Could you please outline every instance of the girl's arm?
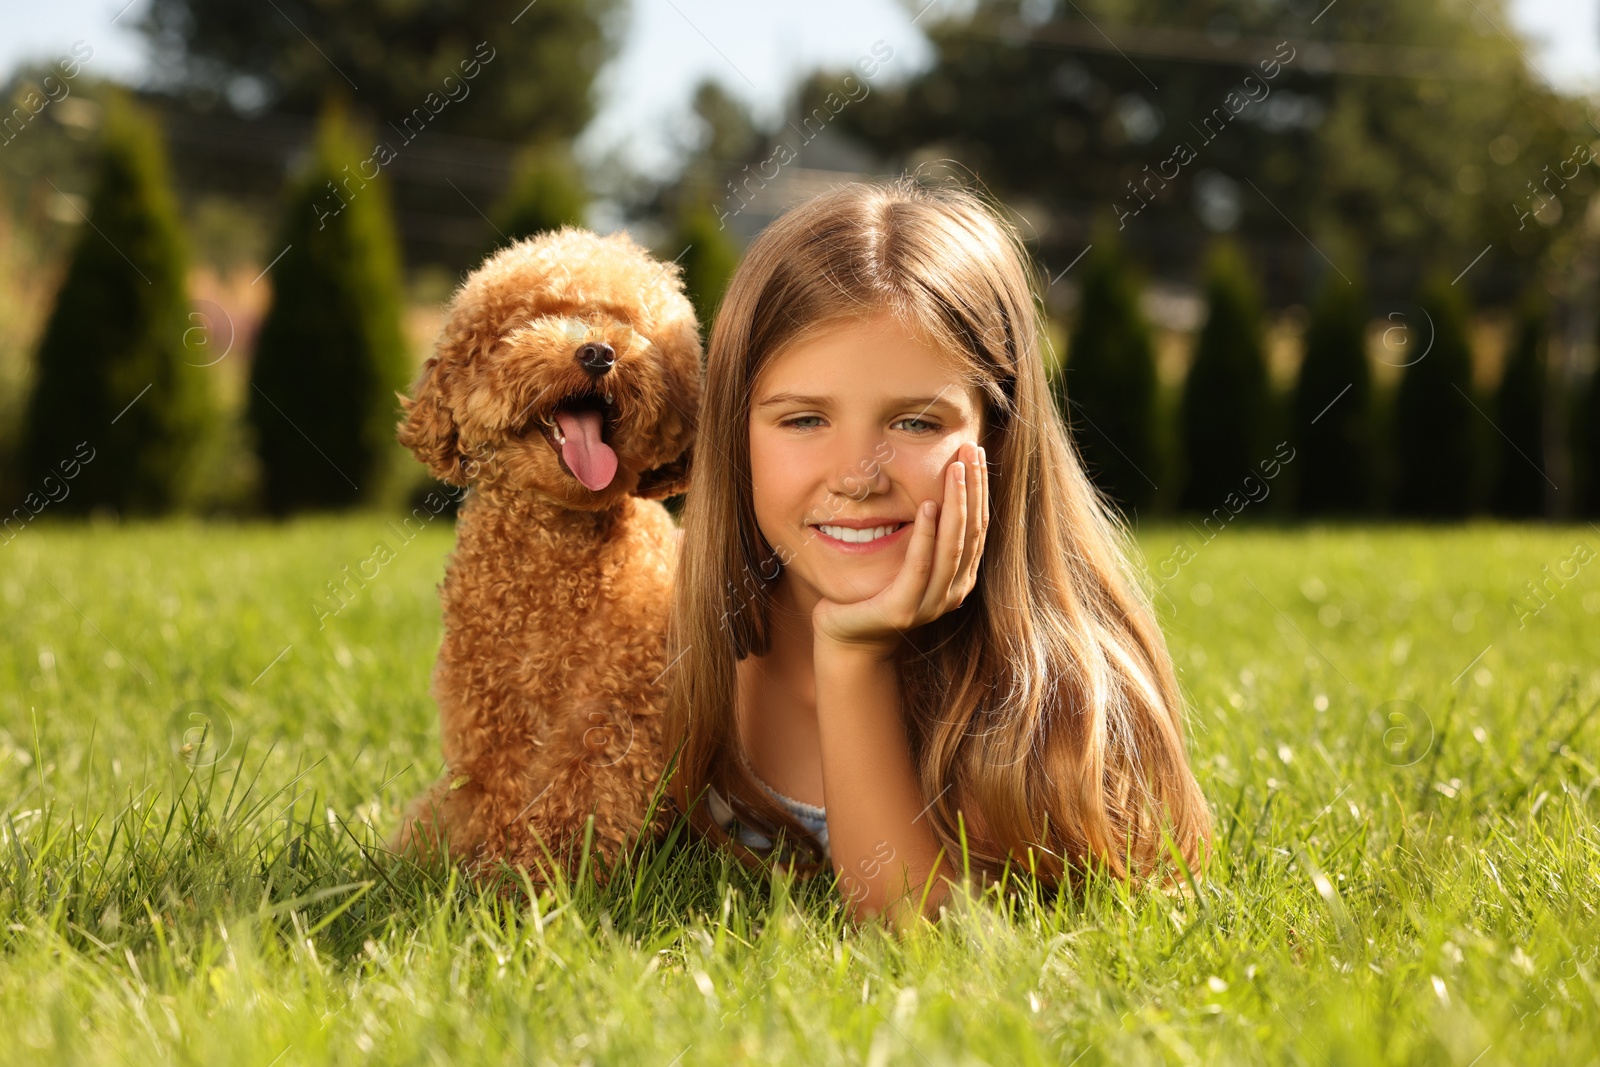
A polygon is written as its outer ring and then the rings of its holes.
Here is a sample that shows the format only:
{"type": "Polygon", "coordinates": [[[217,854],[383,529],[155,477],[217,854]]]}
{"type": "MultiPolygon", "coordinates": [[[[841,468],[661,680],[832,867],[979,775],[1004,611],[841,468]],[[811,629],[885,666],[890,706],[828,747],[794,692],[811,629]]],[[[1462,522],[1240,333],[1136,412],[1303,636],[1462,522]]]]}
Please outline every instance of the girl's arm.
{"type": "Polygon", "coordinates": [[[897,929],[913,917],[926,889],[924,915],[936,913],[955,875],[925,815],[934,798],[923,798],[911,755],[893,657],[906,632],[957,608],[975,584],[987,527],[987,475],[982,448],[967,442],[947,469],[943,507],[928,500],[919,508],[906,558],[894,582],[869,600],[843,604],[820,601],[813,613],[815,682],[830,849],[843,894],[860,916],[884,914],[897,929]]]}
{"type": "Polygon", "coordinates": [[[933,917],[949,892],[946,878],[955,878],[926,816],[902,715],[898,680],[892,660],[876,653],[819,639],[814,649],[817,704],[830,849],[842,893],[859,918],[887,913],[893,927],[900,928],[914,915],[926,889],[924,916],[933,917]]]}

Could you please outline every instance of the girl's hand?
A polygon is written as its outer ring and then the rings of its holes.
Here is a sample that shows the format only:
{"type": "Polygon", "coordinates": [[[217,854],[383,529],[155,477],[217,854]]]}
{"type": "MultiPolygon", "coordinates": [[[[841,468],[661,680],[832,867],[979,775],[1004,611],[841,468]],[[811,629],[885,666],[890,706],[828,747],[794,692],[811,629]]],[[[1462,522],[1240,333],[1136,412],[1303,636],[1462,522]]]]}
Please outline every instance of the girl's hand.
{"type": "Polygon", "coordinates": [[[988,480],[984,450],[970,442],[963,444],[945,472],[943,506],[930,499],[919,506],[904,562],[895,579],[877,595],[863,601],[840,603],[823,598],[813,607],[813,628],[816,638],[844,647],[867,650],[886,657],[896,648],[905,632],[937,619],[960,605],[974,587],[988,524],[988,480]]]}

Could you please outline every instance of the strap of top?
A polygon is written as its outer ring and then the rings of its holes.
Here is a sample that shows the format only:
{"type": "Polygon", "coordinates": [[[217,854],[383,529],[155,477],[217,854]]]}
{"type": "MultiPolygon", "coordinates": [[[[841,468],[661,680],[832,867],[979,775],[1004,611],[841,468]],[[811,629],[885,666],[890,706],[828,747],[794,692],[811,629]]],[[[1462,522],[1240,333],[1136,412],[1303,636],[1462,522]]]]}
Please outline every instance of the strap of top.
{"type": "MultiPolygon", "coordinates": [[[[758,776],[740,750],[739,758],[759,786],[790,813],[813,836],[820,846],[825,860],[832,857],[829,846],[825,807],[803,803],[776,790],[758,776]]],[[[736,838],[742,844],[753,849],[764,850],[772,848],[773,840],[753,827],[739,823],[731,807],[713,787],[708,796],[711,813],[723,830],[736,838]]]]}

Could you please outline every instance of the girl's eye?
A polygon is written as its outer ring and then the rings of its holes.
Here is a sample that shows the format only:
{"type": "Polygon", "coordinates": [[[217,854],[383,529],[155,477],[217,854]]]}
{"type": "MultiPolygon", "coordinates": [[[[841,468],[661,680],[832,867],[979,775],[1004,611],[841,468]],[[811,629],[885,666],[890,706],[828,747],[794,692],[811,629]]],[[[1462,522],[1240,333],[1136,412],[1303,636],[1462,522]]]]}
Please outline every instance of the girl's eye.
{"type": "Polygon", "coordinates": [[[813,415],[797,416],[783,421],[779,424],[785,427],[804,428],[809,428],[799,425],[809,420],[817,420],[822,417],[813,415]]]}
{"type": "Polygon", "coordinates": [[[900,425],[908,423],[914,423],[919,424],[924,429],[915,429],[910,432],[920,434],[937,430],[938,425],[928,420],[917,417],[908,417],[898,421],[893,425],[900,425]]]}

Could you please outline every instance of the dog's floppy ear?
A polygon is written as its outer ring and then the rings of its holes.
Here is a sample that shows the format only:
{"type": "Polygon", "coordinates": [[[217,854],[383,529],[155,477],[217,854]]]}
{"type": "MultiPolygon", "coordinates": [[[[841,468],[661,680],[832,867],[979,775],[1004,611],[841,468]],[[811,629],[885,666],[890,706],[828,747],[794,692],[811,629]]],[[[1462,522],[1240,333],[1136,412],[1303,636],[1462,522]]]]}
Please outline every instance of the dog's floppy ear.
{"type": "Polygon", "coordinates": [[[692,449],[687,449],[674,460],[661,466],[644,471],[640,474],[637,487],[634,491],[635,495],[649,499],[664,499],[686,491],[688,487],[692,460],[692,449]]]}
{"type": "Polygon", "coordinates": [[[459,446],[458,430],[451,411],[444,403],[439,386],[439,359],[435,357],[428,359],[414,388],[415,400],[397,394],[405,417],[397,426],[397,439],[441,481],[459,486],[468,483],[459,446]]]}

